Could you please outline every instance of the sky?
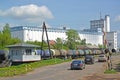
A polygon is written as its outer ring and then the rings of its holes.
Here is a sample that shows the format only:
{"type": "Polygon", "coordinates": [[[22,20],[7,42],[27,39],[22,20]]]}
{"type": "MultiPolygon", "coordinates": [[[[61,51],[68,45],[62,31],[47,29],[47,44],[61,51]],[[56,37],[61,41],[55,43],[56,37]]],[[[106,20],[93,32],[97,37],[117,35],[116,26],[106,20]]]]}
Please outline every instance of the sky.
{"type": "Polygon", "coordinates": [[[45,21],[47,26],[56,28],[61,27],[68,27],[74,29],[80,30],[85,29],[89,29],[90,27],[90,20],[98,20],[100,19],[100,15],[101,13],[101,17],[104,18],[106,14],[110,16],[110,21],[111,31],[120,31],[120,0],[1,0],[0,5],[0,30],[6,23],[10,24],[10,27],[19,26],[17,25],[30,26],[41,26],[44,21],[45,21]]]}

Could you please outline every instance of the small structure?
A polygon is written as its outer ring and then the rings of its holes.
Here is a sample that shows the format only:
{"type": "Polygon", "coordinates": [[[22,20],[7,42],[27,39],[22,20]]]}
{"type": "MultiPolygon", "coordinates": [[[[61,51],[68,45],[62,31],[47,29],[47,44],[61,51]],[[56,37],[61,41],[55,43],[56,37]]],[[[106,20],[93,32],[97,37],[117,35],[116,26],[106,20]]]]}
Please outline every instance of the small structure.
{"type": "Polygon", "coordinates": [[[26,62],[37,61],[41,60],[41,56],[38,54],[37,55],[35,51],[37,48],[41,48],[40,47],[35,45],[23,43],[18,43],[20,44],[10,45],[6,47],[9,48],[9,53],[11,58],[13,62],[26,62]]]}

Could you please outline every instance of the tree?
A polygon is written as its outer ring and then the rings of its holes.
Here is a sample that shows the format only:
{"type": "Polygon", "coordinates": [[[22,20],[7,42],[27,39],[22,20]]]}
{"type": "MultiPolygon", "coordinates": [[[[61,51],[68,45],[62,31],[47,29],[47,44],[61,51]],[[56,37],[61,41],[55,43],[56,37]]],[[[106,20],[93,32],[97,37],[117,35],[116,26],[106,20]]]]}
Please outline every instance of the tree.
{"type": "Polygon", "coordinates": [[[81,45],[86,45],[86,39],[82,39],[84,40],[81,40],[81,45]]]}
{"type": "Polygon", "coordinates": [[[105,49],[106,48],[105,45],[98,44],[98,47],[102,49],[105,49]]]}
{"type": "Polygon", "coordinates": [[[9,25],[10,24],[6,24],[3,28],[3,30],[0,34],[0,42],[1,48],[4,48],[8,43],[9,45],[9,42],[11,38],[10,30],[9,25]]]}
{"type": "Polygon", "coordinates": [[[3,49],[4,43],[3,39],[3,35],[1,31],[0,34],[0,49],[3,49]]]}
{"type": "Polygon", "coordinates": [[[3,27],[3,31],[0,32],[0,49],[4,49],[7,45],[13,44],[21,42],[20,40],[16,38],[12,38],[11,35],[9,24],[7,24],[3,27]]]}
{"type": "Polygon", "coordinates": [[[67,44],[70,50],[71,49],[76,49],[76,46],[80,44],[80,38],[78,32],[75,30],[70,29],[70,31],[69,29],[66,33],[67,37],[67,44]]]}
{"type": "Polygon", "coordinates": [[[10,39],[11,37],[10,27],[8,23],[3,27],[3,34],[7,34],[7,35],[10,39]]]}
{"type": "MultiPolygon", "coordinates": [[[[25,43],[36,45],[41,46],[42,42],[36,41],[28,41],[25,43]]],[[[47,44],[44,40],[43,42],[43,49],[48,49],[48,45],[47,44]]]]}
{"type": "Polygon", "coordinates": [[[9,42],[9,45],[19,43],[21,43],[21,40],[17,38],[11,38],[9,42]]]}
{"type": "Polygon", "coordinates": [[[55,45],[57,49],[62,49],[63,47],[63,43],[61,38],[57,38],[56,41],[56,45],[55,45]]]}

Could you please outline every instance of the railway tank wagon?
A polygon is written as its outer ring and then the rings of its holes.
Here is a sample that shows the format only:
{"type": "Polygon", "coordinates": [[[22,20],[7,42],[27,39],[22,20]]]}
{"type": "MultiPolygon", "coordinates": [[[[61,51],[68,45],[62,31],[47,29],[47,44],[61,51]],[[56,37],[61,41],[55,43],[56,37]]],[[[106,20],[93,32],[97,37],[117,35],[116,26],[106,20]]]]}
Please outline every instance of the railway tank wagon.
{"type": "Polygon", "coordinates": [[[63,49],[58,50],[56,49],[50,49],[53,51],[54,57],[62,58],[66,58],[67,56],[67,51],[63,49]]]}
{"type": "Polygon", "coordinates": [[[42,59],[48,59],[52,57],[62,58],[66,58],[67,56],[67,51],[63,49],[60,50],[56,49],[50,49],[50,51],[48,50],[36,50],[36,54],[40,54],[42,59]]]}
{"type": "Polygon", "coordinates": [[[78,50],[79,56],[80,57],[86,55],[84,54],[84,50],[79,50],[81,49],[78,50]]]}
{"type": "Polygon", "coordinates": [[[67,54],[69,58],[70,58],[74,59],[79,57],[79,53],[78,50],[68,50],[67,54]]]}

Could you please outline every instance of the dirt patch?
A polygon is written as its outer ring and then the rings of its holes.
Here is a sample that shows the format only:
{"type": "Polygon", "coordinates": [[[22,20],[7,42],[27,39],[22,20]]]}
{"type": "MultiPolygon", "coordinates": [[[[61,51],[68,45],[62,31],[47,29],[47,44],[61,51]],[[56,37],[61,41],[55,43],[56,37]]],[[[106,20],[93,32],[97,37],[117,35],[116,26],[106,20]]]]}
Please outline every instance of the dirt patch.
{"type": "Polygon", "coordinates": [[[101,71],[97,73],[95,73],[89,76],[84,77],[82,80],[120,80],[120,58],[119,60],[120,56],[119,54],[119,58],[117,55],[117,57],[113,57],[112,60],[112,65],[113,69],[117,71],[117,73],[115,74],[104,74],[104,72],[106,69],[105,64],[103,65],[103,69],[101,69],[101,71]]]}
{"type": "Polygon", "coordinates": [[[116,73],[118,74],[93,74],[92,76],[88,76],[83,79],[84,80],[120,80],[120,73],[116,73]]]}

